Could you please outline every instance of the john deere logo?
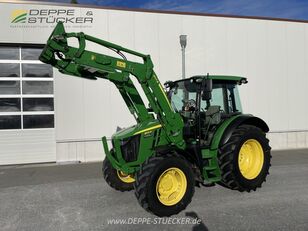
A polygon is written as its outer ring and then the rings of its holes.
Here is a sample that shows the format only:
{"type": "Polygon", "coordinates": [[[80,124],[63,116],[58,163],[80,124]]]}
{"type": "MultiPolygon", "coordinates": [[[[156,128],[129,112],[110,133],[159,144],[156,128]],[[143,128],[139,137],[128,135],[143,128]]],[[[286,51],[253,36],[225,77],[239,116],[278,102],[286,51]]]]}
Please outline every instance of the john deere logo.
{"type": "Polygon", "coordinates": [[[25,10],[14,10],[13,12],[12,10],[11,17],[11,23],[25,23],[26,21],[27,15],[27,11],[25,10]]]}

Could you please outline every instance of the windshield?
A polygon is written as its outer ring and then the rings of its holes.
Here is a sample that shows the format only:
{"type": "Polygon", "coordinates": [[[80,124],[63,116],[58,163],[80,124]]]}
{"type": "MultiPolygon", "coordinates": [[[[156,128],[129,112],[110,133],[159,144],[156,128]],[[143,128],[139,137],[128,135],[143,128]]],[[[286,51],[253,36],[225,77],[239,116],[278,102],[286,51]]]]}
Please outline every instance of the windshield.
{"type": "MultiPolygon", "coordinates": [[[[214,80],[213,83],[212,95],[212,99],[209,101],[210,105],[207,105],[207,101],[201,100],[200,109],[201,111],[205,111],[208,106],[220,106],[221,112],[227,113],[242,112],[242,111],[237,84],[233,83],[223,82],[214,80]]],[[[173,109],[178,112],[185,111],[193,111],[197,109],[197,103],[196,105],[197,97],[197,88],[201,85],[190,80],[186,80],[184,81],[175,82],[175,86],[170,89],[169,95],[173,109]]]]}
{"type": "Polygon", "coordinates": [[[194,89],[190,89],[189,85],[187,84],[183,84],[188,81],[180,81],[179,83],[178,81],[174,87],[170,89],[169,95],[171,98],[171,103],[174,110],[178,112],[186,110],[185,109],[185,107],[189,100],[194,101],[196,100],[196,90],[194,89]]]}

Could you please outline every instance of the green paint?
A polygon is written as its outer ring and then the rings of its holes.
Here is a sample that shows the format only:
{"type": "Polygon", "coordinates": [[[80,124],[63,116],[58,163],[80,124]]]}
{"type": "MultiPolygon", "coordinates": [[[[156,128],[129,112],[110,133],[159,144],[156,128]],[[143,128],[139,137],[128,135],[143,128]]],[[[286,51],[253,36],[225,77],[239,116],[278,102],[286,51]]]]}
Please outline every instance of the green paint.
{"type": "Polygon", "coordinates": [[[157,137],[140,134],[140,143],[139,154],[137,160],[132,162],[126,163],[123,158],[121,150],[121,141],[126,138],[134,136],[134,134],[158,124],[162,124],[160,136],[160,142],[155,145],[173,144],[180,149],[185,149],[185,143],[182,130],[184,125],[182,117],[171,108],[170,103],[153,69],[154,66],[149,55],[142,54],[103,40],[92,37],[83,33],[65,33],[63,23],[59,22],[50,36],[44,49],[40,57],[41,61],[52,65],[62,73],[70,75],[94,80],[98,78],[106,79],[115,84],[124,100],[129,110],[136,119],[137,125],[119,132],[112,136],[116,157],[112,157],[106,150],[109,149],[103,138],[105,152],[114,167],[120,168],[125,172],[133,172],[147,158],[153,154],[153,142],[157,137]],[[90,41],[102,46],[127,53],[142,58],[143,63],[134,62],[98,53],[85,50],[86,41],[90,41]],[[131,76],[136,77],[142,88],[150,104],[151,110],[158,116],[158,120],[154,119],[153,115],[149,112],[132,81],[131,76]],[[67,42],[67,38],[77,38],[79,42],[79,48],[69,46],[67,42]],[[63,58],[57,59],[55,55],[57,52],[61,52],[63,58]]]}
{"type": "Polygon", "coordinates": [[[203,176],[206,181],[211,183],[220,181],[221,177],[221,173],[218,164],[218,152],[219,144],[224,133],[227,127],[236,119],[241,115],[237,115],[230,118],[226,120],[220,125],[216,131],[212,140],[212,145],[211,143],[210,149],[203,149],[202,152],[202,158],[208,160],[208,165],[203,167],[203,176]]]}
{"type": "Polygon", "coordinates": [[[236,115],[238,116],[234,116],[224,121],[219,127],[215,133],[214,137],[212,141],[211,148],[211,150],[217,150],[219,146],[220,141],[227,127],[236,119],[242,115],[236,115]]]}
{"type": "MultiPolygon", "coordinates": [[[[193,140],[185,140],[183,134],[184,122],[181,114],[174,111],[161,84],[154,71],[154,66],[150,56],[117,45],[91,36],[83,33],[65,33],[63,23],[59,22],[50,36],[44,49],[41,54],[39,59],[43,62],[51,65],[58,69],[61,73],[78,77],[94,80],[98,78],[109,80],[116,86],[124,100],[130,112],[136,120],[137,124],[117,132],[112,135],[113,151],[108,147],[106,136],[102,138],[103,147],[107,157],[110,161],[113,167],[126,173],[133,173],[137,171],[140,165],[149,157],[154,154],[157,147],[167,146],[176,148],[179,152],[187,149],[186,141],[194,145],[199,141],[193,140]],[[127,60],[93,52],[86,50],[86,40],[101,46],[109,48],[118,52],[124,52],[143,59],[143,63],[134,62],[127,60]],[[138,139],[139,144],[135,159],[131,161],[125,161],[125,154],[122,149],[123,145],[127,145],[127,140],[133,140],[138,139]],[[141,86],[149,103],[149,108],[146,107],[135,86],[130,78],[135,77],[141,86]],[[70,38],[77,38],[79,42],[79,47],[73,47],[68,45],[67,40],[70,38]],[[156,115],[154,119],[153,113],[156,115]]],[[[225,130],[228,126],[238,116],[234,116],[225,120],[220,124],[213,137],[210,148],[201,150],[202,158],[207,160],[208,164],[201,169],[204,180],[211,182],[218,182],[221,178],[220,171],[218,166],[217,153],[220,140],[225,130]]],[[[246,78],[235,76],[208,75],[204,76],[191,77],[194,78],[208,78],[213,80],[245,82],[246,78]]]]}

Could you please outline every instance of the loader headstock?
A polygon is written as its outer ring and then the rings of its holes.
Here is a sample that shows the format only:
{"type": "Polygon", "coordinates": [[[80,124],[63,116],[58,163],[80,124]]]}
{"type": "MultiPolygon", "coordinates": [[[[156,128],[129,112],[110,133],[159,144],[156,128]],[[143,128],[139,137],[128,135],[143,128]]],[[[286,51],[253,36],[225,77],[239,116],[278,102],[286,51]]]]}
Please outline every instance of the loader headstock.
{"type": "Polygon", "coordinates": [[[56,26],[53,31],[49,37],[47,42],[39,58],[39,60],[45,63],[54,64],[56,61],[55,52],[60,52],[64,49],[63,48],[67,47],[67,39],[65,36],[65,30],[62,22],[59,22],[56,26]]]}

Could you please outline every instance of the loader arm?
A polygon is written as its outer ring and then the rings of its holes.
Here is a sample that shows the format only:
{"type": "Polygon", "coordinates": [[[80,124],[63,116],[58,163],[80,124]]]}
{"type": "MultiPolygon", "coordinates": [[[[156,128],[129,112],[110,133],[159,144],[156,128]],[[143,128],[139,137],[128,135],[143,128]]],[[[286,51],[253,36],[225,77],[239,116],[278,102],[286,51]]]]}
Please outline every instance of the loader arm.
{"type": "Polygon", "coordinates": [[[98,78],[107,79],[115,84],[128,107],[138,123],[146,121],[152,120],[153,116],[146,107],[134,84],[130,77],[133,76],[138,80],[149,102],[150,109],[155,113],[157,118],[160,122],[171,144],[175,145],[179,148],[184,149],[185,145],[182,132],[184,124],[180,115],[176,112],[172,108],[164,90],[153,69],[153,64],[149,55],[145,55],[140,53],[100,39],[91,36],[83,33],[66,33],[62,22],[59,22],[49,38],[39,58],[44,63],[50,64],[56,68],[62,73],[79,77],[96,80],[98,78]],[[110,49],[123,57],[118,58],[86,50],[86,41],[92,42],[110,49]],[[142,58],[143,63],[128,61],[121,52],[124,52],[142,58]],[[77,38],[79,42],[79,47],[68,46],[68,38],[77,38]]]}

